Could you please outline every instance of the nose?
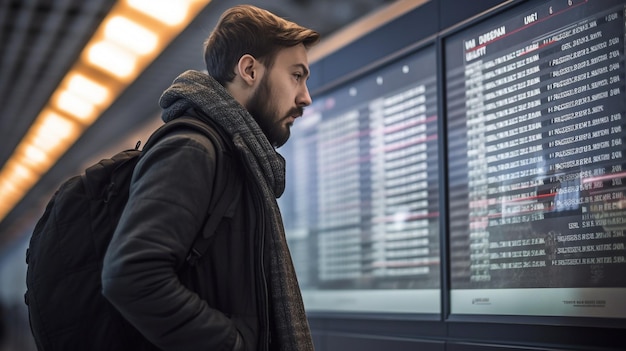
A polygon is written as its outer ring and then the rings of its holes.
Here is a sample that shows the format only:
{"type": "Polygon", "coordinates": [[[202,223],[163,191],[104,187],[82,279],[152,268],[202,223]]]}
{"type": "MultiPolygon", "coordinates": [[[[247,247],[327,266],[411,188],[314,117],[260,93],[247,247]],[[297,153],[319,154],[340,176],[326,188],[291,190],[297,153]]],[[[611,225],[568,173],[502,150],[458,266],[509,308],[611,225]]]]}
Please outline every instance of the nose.
{"type": "Polygon", "coordinates": [[[297,100],[296,102],[299,106],[303,107],[308,106],[312,103],[312,99],[309,93],[308,88],[306,84],[303,84],[301,89],[298,95],[297,96],[297,100]]]}

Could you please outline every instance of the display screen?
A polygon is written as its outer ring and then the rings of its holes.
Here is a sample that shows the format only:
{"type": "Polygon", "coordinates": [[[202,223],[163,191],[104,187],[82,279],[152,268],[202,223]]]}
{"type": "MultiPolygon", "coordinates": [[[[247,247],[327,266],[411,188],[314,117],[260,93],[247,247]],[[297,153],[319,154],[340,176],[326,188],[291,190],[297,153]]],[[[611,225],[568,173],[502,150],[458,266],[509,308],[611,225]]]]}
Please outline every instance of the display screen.
{"type": "Polygon", "coordinates": [[[430,46],[411,55],[391,62],[313,98],[314,102],[295,123],[289,142],[279,150],[287,160],[287,190],[279,200],[290,246],[307,310],[395,312],[402,313],[440,313],[440,289],[438,133],[436,63],[434,46],[430,46]]]}
{"type": "Polygon", "coordinates": [[[500,13],[459,32],[445,40],[447,136],[448,153],[451,310],[452,314],[491,314],[607,317],[626,318],[626,230],[625,163],[626,101],[624,52],[625,32],[624,1],[600,0],[556,0],[528,2],[500,13]]]}

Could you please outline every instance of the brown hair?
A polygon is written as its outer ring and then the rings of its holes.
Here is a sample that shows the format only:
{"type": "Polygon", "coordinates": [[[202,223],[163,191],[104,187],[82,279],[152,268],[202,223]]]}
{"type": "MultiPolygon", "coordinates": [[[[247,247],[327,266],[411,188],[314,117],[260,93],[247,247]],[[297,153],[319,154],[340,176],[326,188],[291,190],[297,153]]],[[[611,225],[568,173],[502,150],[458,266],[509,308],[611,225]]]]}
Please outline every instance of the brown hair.
{"type": "Polygon", "coordinates": [[[282,48],[303,44],[307,49],[319,41],[320,36],[318,32],[298,25],[275,15],[268,11],[249,5],[240,5],[232,8],[223,13],[214,30],[205,42],[204,47],[204,57],[208,73],[222,85],[234,79],[234,68],[241,57],[246,54],[252,55],[269,69],[272,65],[277,52],[282,48]]]}

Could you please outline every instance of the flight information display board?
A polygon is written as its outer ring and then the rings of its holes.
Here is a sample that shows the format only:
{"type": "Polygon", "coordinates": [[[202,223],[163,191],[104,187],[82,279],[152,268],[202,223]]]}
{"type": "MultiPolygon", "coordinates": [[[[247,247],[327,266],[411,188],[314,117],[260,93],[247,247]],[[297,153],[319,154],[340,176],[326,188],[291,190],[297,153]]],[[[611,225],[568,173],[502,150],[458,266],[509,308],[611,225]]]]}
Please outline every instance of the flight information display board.
{"type": "Polygon", "coordinates": [[[434,46],[388,64],[313,98],[314,102],[295,123],[290,140],[280,151],[287,159],[287,190],[279,200],[283,214],[287,236],[307,309],[312,310],[417,313],[440,313],[440,289],[438,135],[436,63],[434,46]]]}
{"type": "Polygon", "coordinates": [[[446,66],[446,97],[449,167],[449,210],[451,274],[451,314],[484,314],[607,317],[626,318],[626,196],[626,167],[624,159],[626,155],[626,100],[624,48],[625,36],[625,2],[608,0],[555,0],[528,2],[496,15],[459,32],[445,40],[446,66]]]}

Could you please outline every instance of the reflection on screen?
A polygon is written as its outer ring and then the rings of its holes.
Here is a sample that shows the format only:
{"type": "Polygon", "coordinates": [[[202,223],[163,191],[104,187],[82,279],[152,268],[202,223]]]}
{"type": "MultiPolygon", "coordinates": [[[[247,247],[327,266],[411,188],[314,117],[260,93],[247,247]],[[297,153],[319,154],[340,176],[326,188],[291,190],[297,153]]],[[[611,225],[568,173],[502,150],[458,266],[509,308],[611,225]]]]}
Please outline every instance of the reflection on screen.
{"type": "Polygon", "coordinates": [[[625,236],[626,216],[624,145],[626,115],[624,46],[625,28],[623,1],[556,0],[534,3],[491,18],[455,36],[446,43],[449,179],[452,313],[530,314],[626,317],[626,305],[622,302],[626,286],[625,236]],[[543,304],[534,296],[542,296],[543,304]]]}
{"type": "Polygon", "coordinates": [[[407,312],[423,311],[439,313],[439,223],[437,125],[437,94],[434,47],[430,51],[416,53],[314,98],[314,103],[295,124],[290,141],[280,151],[287,159],[287,191],[280,200],[291,251],[308,308],[371,310],[407,312]],[[420,301],[414,290],[428,291],[428,295],[420,301]],[[390,291],[404,290],[393,295],[390,291]]]}

